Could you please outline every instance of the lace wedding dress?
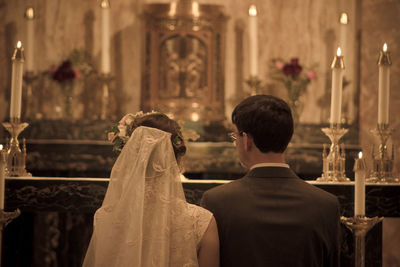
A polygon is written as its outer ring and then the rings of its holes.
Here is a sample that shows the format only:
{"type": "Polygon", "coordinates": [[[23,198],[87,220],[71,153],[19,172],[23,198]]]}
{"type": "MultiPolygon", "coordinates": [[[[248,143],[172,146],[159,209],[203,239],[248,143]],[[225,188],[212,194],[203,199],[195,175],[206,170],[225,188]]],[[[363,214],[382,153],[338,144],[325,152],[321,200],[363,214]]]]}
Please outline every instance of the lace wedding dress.
{"type": "Polygon", "coordinates": [[[121,152],[112,170],[110,181],[102,207],[97,210],[94,217],[94,231],[86,255],[83,266],[126,267],[130,266],[139,267],[191,267],[198,266],[197,255],[200,241],[210,222],[212,215],[209,211],[186,202],[180,178],[180,174],[172,146],[169,133],[153,128],[140,126],[136,129],[121,152]]]}

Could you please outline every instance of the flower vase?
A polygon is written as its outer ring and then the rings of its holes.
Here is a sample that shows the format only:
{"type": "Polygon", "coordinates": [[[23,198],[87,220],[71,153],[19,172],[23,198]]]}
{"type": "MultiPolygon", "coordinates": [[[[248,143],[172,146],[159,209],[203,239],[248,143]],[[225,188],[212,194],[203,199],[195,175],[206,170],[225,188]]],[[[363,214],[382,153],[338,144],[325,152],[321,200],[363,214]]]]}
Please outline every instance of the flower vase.
{"type": "Polygon", "coordinates": [[[301,112],[302,114],[303,107],[303,103],[297,99],[290,99],[289,101],[289,105],[291,109],[292,113],[293,121],[295,125],[299,123],[301,112]]]}
{"type": "Polygon", "coordinates": [[[64,102],[65,100],[64,107],[64,118],[67,119],[72,119],[73,117],[72,105],[73,95],[73,84],[71,83],[64,83],[63,85],[62,83],[62,88],[64,95],[64,102]]]}

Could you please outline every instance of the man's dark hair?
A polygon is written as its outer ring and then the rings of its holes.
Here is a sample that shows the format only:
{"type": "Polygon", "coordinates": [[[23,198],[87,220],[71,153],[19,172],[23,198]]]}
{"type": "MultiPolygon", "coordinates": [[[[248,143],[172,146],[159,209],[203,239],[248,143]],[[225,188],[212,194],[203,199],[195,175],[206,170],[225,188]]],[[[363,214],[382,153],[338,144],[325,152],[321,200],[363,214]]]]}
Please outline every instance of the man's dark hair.
{"type": "Polygon", "coordinates": [[[265,153],[269,152],[282,153],[286,150],[287,146],[291,139],[294,131],[293,120],[290,108],[286,102],[279,98],[271,95],[255,95],[247,98],[238,105],[235,108],[232,113],[232,121],[236,126],[240,134],[245,133],[252,137],[256,146],[261,152],[265,153]]]}

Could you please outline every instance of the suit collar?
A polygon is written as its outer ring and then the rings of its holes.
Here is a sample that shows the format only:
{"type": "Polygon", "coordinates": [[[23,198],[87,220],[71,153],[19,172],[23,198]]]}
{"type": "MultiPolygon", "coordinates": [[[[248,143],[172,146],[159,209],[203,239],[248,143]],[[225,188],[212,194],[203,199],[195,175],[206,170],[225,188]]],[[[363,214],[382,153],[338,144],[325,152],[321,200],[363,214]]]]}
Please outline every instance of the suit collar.
{"type": "Polygon", "coordinates": [[[298,177],[291,169],[283,167],[259,167],[257,168],[251,169],[247,174],[246,176],[252,178],[298,178],[298,177]]]}

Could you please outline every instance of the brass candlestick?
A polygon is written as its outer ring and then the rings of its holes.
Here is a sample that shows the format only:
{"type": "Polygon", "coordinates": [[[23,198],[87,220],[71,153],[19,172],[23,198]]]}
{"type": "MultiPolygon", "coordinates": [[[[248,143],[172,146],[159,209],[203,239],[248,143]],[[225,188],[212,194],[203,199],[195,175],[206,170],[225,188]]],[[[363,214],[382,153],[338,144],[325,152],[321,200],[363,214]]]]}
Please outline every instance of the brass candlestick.
{"type": "Polygon", "coordinates": [[[387,142],[391,135],[393,131],[388,124],[378,124],[376,129],[370,130],[379,140],[379,150],[376,156],[374,152],[372,152],[373,164],[373,168],[370,177],[366,180],[369,182],[379,183],[380,182],[384,183],[389,182],[400,182],[399,178],[394,178],[393,173],[394,149],[392,147],[392,152],[390,157],[387,148],[387,142]]]}
{"type": "Polygon", "coordinates": [[[327,154],[326,150],[326,146],[324,146],[323,157],[323,172],[321,176],[316,181],[340,182],[349,181],[350,179],[346,177],[345,170],[345,157],[344,144],[340,145],[339,142],[343,135],[347,133],[349,129],[342,128],[340,124],[331,124],[330,128],[322,128],[321,130],[330,138],[331,144],[329,154],[327,154]]]}
{"type": "Polygon", "coordinates": [[[101,83],[102,87],[101,102],[101,111],[100,118],[103,120],[105,120],[109,114],[109,93],[110,83],[112,79],[112,78],[110,74],[103,74],[105,73],[101,74],[101,83]]]}
{"type": "Polygon", "coordinates": [[[248,91],[251,96],[255,95],[259,93],[262,87],[262,81],[257,77],[259,76],[250,76],[249,79],[246,80],[247,86],[248,84],[249,89],[248,91]]]}
{"type": "Polygon", "coordinates": [[[375,226],[375,225],[383,220],[383,217],[376,217],[370,218],[363,216],[355,216],[349,218],[341,216],[341,222],[350,230],[351,230],[355,239],[355,267],[365,267],[365,239],[367,232],[375,226]]]}
{"type": "Polygon", "coordinates": [[[31,174],[27,172],[25,168],[26,154],[26,149],[25,138],[23,141],[23,145],[21,150],[18,139],[19,134],[28,126],[28,123],[21,123],[19,118],[15,118],[10,120],[12,122],[3,122],[2,124],[11,135],[11,139],[9,140],[9,144],[7,144],[7,165],[6,163],[7,168],[6,175],[11,177],[26,176],[31,176],[31,174]]]}

